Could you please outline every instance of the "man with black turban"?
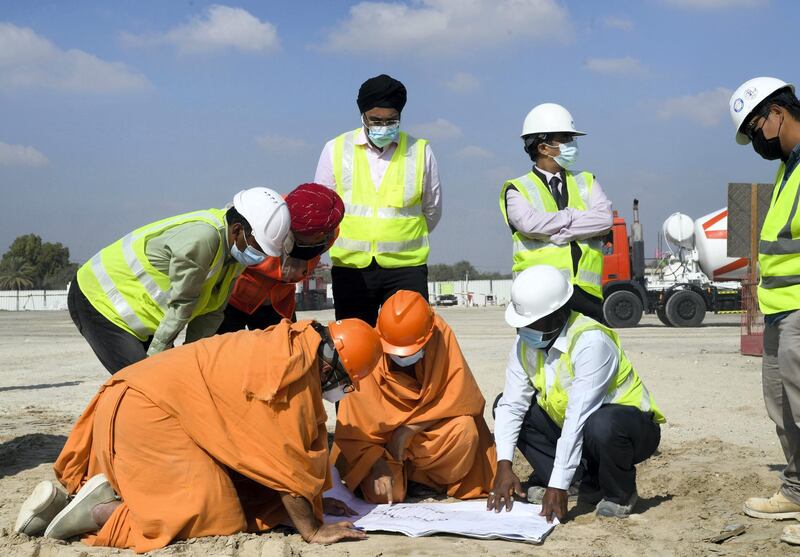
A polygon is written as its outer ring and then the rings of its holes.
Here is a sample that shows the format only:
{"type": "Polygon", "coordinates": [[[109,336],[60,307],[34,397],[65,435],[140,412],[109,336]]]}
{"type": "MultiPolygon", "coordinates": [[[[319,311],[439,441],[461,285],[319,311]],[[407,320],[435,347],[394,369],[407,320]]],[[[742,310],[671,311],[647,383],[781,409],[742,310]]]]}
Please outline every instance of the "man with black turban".
{"type": "Polygon", "coordinates": [[[399,81],[384,74],[366,80],[359,89],[357,103],[361,117],[361,126],[328,142],[321,153],[314,182],[334,188],[344,201],[345,211],[338,238],[330,251],[332,262],[332,282],[336,319],[356,317],[375,326],[379,306],[398,290],[416,291],[428,300],[427,274],[428,236],[441,218],[441,194],[437,163],[426,140],[414,138],[400,130],[401,113],[406,103],[406,87],[399,81]]]}

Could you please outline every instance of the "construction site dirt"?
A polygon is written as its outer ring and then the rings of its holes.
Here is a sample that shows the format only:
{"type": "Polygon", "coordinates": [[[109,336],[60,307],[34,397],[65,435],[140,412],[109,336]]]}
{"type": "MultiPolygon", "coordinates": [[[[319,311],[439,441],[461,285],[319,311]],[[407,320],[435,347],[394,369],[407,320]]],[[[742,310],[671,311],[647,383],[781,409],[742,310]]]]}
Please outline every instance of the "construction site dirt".
{"type": "MultiPolygon", "coordinates": [[[[540,547],[511,542],[450,537],[410,538],[400,535],[370,534],[368,540],[327,546],[309,545],[290,530],[197,539],[168,546],[152,555],[203,555],[252,557],[277,555],[386,556],[461,554],[595,556],[673,555],[678,556],[735,555],[788,555],[794,550],[778,540],[786,523],[748,518],[740,511],[745,497],[756,495],[768,496],[776,491],[784,458],[772,425],[765,413],[761,391],[760,358],[739,355],[739,316],[708,316],[701,328],[665,328],[654,315],[646,315],[638,327],[619,331],[626,352],[667,417],[660,448],[654,457],[638,467],[639,502],[630,518],[623,520],[595,518],[591,508],[570,507],[570,521],[558,526],[540,547]],[[719,544],[708,540],[735,526],[744,526],[744,532],[719,544]]],[[[0,554],[6,557],[39,556],[129,555],[133,552],[34,538],[12,532],[19,506],[39,481],[54,478],[52,465],[78,415],[108,375],[74,327],[67,312],[0,312],[0,554]]],[[[436,308],[455,332],[486,399],[485,417],[492,427],[491,402],[503,389],[505,368],[515,331],[504,324],[502,308],[436,308]]],[[[332,311],[298,313],[298,319],[332,320],[332,311]]],[[[514,469],[525,480],[531,469],[518,453],[514,469]]],[[[330,432],[334,425],[333,407],[328,405],[330,432]]]]}

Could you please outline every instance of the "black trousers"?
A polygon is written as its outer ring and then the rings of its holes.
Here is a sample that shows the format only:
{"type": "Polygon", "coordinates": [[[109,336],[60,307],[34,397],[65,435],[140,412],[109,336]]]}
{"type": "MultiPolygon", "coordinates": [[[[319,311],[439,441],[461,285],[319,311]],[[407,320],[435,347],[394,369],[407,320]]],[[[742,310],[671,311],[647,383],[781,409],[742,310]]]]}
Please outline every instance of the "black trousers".
{"type": "Polygon", "coordinates": [[[589,317],[601,323],[604,323],[602,308],[603,300],[588,293],[579,287],[574,286],[573,293],[566,305],[571,309],[589,317]]]}
{"type": "Polygon", "coordinates": [[[76,277],[71,283],[68,293],[68,307],[70,315],[78,330],[88,343],[104,367],[112,374],[126,367],[147,357],[147,351],[152,337],[143,342],[133,335],[113,323],[95,309],[80,289],[76,277]]]}
{"type": "Polygon", "coordinates": [[[359,318],[373,326],[377,323],[378,308],[392,295],[399,290],[409,290],[419,292],[428,302],[428,265],[389,269],[380,267],[374,259],[368,267],[359,269],[337,266],[331,268],[333,294],[336,319],[359,318]]]}
{"type": "MultiPolygon", "coordinates": [[[[636,474],[635,465],[652,456],[660,442],[660,426],[654,422],[650,412],[645,413],[634,407],[615,404],[606,404],[588,417],[584,427],[582,457],[584,469],[576,474],[576,480],[580,479],[588,485],[599,487],[605,499],[620,504],[626,504],[636,489],[636,474]]],[[[561,429],[534,400],[524,419],[518,440],[517,447],[535,470],[529,480],[535,485],[548,486],[555,459],[556,445],[561,435],[561,429]]]]}
{"type": "MultiPolygon", "coordinates": [[[[216,334],[222,334],[247,329],[251,330],[260,329],[265,329],[280,322],[284,318],[270,305],[262,306],[257,309],[253,314],[249,314],[234,307],[229,304],[224,311],[224,318],[217,331],[216,334]]],[[[296,315],[293,313],[291,321],[296,321],[296,315]]]]}

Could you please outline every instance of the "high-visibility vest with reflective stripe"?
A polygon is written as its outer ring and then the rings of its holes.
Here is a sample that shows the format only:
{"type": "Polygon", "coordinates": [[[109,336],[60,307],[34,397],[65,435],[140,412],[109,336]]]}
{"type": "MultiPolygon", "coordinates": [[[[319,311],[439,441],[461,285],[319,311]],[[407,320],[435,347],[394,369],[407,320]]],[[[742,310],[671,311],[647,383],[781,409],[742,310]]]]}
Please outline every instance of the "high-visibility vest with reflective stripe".
{"type": "Polygon", "coordinates": [[[422,212],[422,187],[425,168],[425,147],[428,141],[410,137],[401,131],[398,143],[379,188],[376,190],[371,176],[364,145],[356,145],[355,140],[362,130],[358,129],[341,135],[334,140],[333,160],[336,190],[345,204],[345,214],[340,226],[339,236],[329,252],[334,265],[355,268],[366,268],[374,257],[381,267],[392,268],[423,265],[427,262],[429,251],[427,222],[422,212]]]}
{"type": "MultiPolygon", "coordinates": [[[[554,266],[560,270],[575,284],[592,295],[602,299],[602,285],[603,257],[600,237],[576,241],[582,253],[575,273],[570,244],[557,245],[544,239],[532,239],[515,230],[512,235],[513,241],[513,272],[517,273],[531,266],[542,264],[554,266]]],[[[513,186],[525,197],[535,211],[544,212],[558,212],[558,207],[548,186],[532,171],[525,175],[505,182],[500,193],[500,208],[507,225],[511,226],[508,219],[506,203],[506,191],[513,186]]],[[[590,199],[593,183],[593,175],[588,172],[573,173],[565,171],[568,200],[568,206],[580,210],[586,210],[590,205],[590,199]]]]}
{"type": "Polygon", "coordinates": [[[599,330],[611,338],[618,350],[618,367],[616,375],[610,384],[602,404],[618,404],[637,407],[644,412],[653,412],[653,418],[656,423],[665,423],[665,418],[621,347],[618,335],[611,329],[586,316],[572,311],[567,326],[567,342],[568,348],[555,363],[555,372],[552,384],[548,388],[546,384],[545,361],[545,354],[544,350],[530,349],[521,339],[518,343],[517,355],[531,383],[537,392],[537,403],[559,427],[563,427],[568,401],[568,392],[575,376],[572,364],[571,353],[580,335],[587,331],[599,330]]]}
{"type": "Polygon", "coordinates": [[[96,310],[116,325],[144,341],[153,334],[163,318],[171,296],[171,283],[168,275],[156,269],[146,257],[145,248],[148,240],[159,235],[176,226],[194,222],[205,222],[216,229],[220,240],[218,248],[192,314],[192,318],[219,309],[225,302],[230,291],[231,283],[245,267],[235,262],[226,265],[227,249],[225,210],[210,209],[185,214],[159,221],[137,229],[99,252],[78,270],[77,278],[80,289],[96,310]]]}
{"type": "Polygon", "coordinates": [[[795,167],[783,188],[779,191],[786,170],[785,165],[781,164],[778,171],[769,209],[761,230],[758,257],[760,272],[760,280],[758,288],[758,298],[761,311],[766,315],[793,310],[800,309],[800,215],[798,211],[798,198],[800,182],[800,165],[795,167]]]}

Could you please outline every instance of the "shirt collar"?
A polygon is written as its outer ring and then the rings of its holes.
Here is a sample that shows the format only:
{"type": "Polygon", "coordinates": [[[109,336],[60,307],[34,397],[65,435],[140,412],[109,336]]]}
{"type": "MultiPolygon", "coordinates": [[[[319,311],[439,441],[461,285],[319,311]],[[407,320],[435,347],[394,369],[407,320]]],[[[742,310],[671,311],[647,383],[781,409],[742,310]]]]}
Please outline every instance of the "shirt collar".
{"type": "Polygon", "coordinates": [[[800,159],[800,143],[798,143],[792,150],[789,155],[786,162],[786,174],[788,175],[794,168],[797,164],[800,159]]]}
{"type": "Polygon", "coordinates": [[[560,173],[555,174],[542,169],[538,166],[534,166],[534,169],[543,175],[546,179],[547,184],[549,184],[553,176],[559,177],[560,180],[560,173]]]}
{"type": "Polygon", "coordinates": [[[565,353],[568,349],[568,345],[567,332],[568,327],[565,325],[562,329],[559,335],[551,347],[551,349],[555,349],[561,353],[565,353]]]}

